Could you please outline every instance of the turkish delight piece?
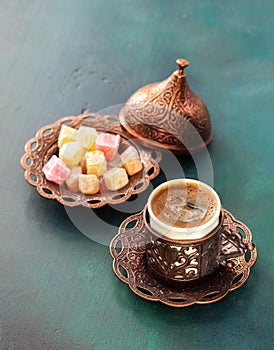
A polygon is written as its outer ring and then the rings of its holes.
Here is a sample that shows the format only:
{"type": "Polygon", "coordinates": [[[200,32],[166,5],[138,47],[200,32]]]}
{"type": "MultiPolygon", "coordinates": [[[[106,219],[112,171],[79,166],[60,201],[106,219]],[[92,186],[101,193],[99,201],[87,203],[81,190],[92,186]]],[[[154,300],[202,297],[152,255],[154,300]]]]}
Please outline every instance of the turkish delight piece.
{"type": "Polygon", "coordinates": [[[120,158],[121,156],[122,163],[124,163],[128,161],[133,159],[137,159],[140,158],[138,152],[134,146],[128,146],[125,151],[121,153],[120,158]]]}
{"type": "Polygon", "coordinates": [[[109,170],[103,175],[105,184],[108,190],[112,191],[116,191],[122,188],[127,185],[129,181],[127,173],[125,169],[116,167],[109,170]]]}
{"type": "Polygon", "coordinates": [[[66,125],[62,125],[59,135],[58,140],[58,148],[59,148],[64,144],[71,141],[75,141],[77,136],[77,130],[73,128],[66,125]]]}
{"type": "Polygon", "coordinates": [[[63,144],[59,150],[59,155],[60,159],[64,161],[67,164],[71,166],[75,166],[79,164],[84,154],[84,150],[78,142],[72,141],[64,144],[63,144]]]}
{"type": "Polygon", "coordinates": [[[87,150],[94,150],[95,148],[95,144],[98,134],[95,128],[83,126],[81,126],[78,130],[76,138],[76,140],[81,146],[87,150]]]}
{"type": "Polygon", "coordinates": [[[96,145],[95,146],[96,150],[100,150],[104,152],[106,159],[109,161],[114,159],[118,151],[119,146],[120,142],[120,135],[116,135],[108,133],[102,133],[97,137],[96,141],[96,145]]]}
{"type": "Polygon", "coordinates": [[[114,159],[108,162],[108,166],[111,168],[116,167],[122,167],[122,163],[121,158],[119,154],[117,154],[114,159]]]}
{"type": "Polygon", "coordinates": [[[89,175],[85,174],[81,174],[79,177],[79,188],[82,193],[85,194],[89,195],[98,193],[99,191],[99,181],[96,175],[92,174],[89,175]]]}
{"type": "Polygon", "coordinates": [[[86,153],[85,156],[85,161],[86,173],[89,174],[93,174],[97,176],[98,177],[102,175],[106,172],[107,168],[107,162],[105,157],[104,152],[96,150],[97,151],[91,151],[86,153]]]}
{"type": "Polygon", "coordinates": [[[42,170],[45,175],[46,179],[55,183],[59,185],[63,184],[69,176],[71,171],[69,167],[60,159],[55,155],[54,154],[44,166],[42,170]]]}
{"type": "Polygon", "coordinates": [[[86,174],[87,172],[86,165],[86,161],[85,154],[80,163],[80,166],[82,170],[82,174],[86,174]]]}
{"type": "Polygon", "coordinates": [[[141,159],[132,159],[134,160],[130,160],[123,164],[123,166],[126,170],[129,175],[131,176],[141,171],[143,166],[140,160],[141,159]]]}
{"type": "Polygon", "coordinates": [[[131,176],[141,171],[143,166],[138,153],[134,146],[130,146],[119,156],[121,156],[121,160],[124,168],[126,169],[127,173],[131,176]]]}
{"type": "Polygon", "coordinates": [[[98,178],[99,182],[99,186],[101,195],[105,195],[108,191],[108,190],[105,184],[103,176],[101,176],[98,178]]]}
{"type": "Polygon", "coordinates": [[[70,192],[74,192],[75,193],[80,191],[79,188],[79,176],[80,176],[82,172],[82,168],[78,166],[76,166],[71,168],[71,172],[66,181],[67,186],[70,192]]]}

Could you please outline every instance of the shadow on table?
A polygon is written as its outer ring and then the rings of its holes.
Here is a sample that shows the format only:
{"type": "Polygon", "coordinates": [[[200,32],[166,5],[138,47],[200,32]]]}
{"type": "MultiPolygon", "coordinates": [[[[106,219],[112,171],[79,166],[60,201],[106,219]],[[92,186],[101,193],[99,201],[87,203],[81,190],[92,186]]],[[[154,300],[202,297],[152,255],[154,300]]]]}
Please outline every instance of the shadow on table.
{"type": "Polygon", "coordinates": [[[179,308],[168,306],[159,302],[153,302],[142,299],[131,291],[129,287],[118,280],[115,282],[113,287],[115,291],[114,295],[119,306],[124,309],[130,309],[136,319],[138,319],[143,322],[155,323],[156,324],[160,322],[164,326],[168,328],[173,325],[183,325],[187,322],[197,326],[197,325],[214,324],[218,321],[224,320],[226,319],[231,320],[238,317],[240,312],[242,313],[241,318],[253,302],[254,304],[254,296],[256,292],[257,283],[252,282],[259,279],[259,273],[256,273],[253,266],[251,273],[255,275],[252,279],[247,281],[246,284],[237,290],[231,292],[221,300],[210,304],[196,304],[191,306],[179,308]]]}

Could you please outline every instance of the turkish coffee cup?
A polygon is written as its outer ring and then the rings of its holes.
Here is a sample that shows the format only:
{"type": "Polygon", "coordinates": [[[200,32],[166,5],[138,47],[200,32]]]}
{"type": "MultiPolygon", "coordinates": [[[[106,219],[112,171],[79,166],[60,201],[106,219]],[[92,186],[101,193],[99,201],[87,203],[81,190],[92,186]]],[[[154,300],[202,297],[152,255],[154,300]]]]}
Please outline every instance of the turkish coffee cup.
{"type": "Polygon", "coordinates": [[[221,238],[221,234],[224,217],[219,196],[212,187],[200,181],[182,178],[168,181],[155,188],[149,196],[147,206],[144,212],[144,219],[148,234],[148,244],[146,253],[146,257],[148,269],[153,275],[162,281],[176,286],[186,282],[194,281],[211,274],[217,269],[220,263],[221,238]]]}

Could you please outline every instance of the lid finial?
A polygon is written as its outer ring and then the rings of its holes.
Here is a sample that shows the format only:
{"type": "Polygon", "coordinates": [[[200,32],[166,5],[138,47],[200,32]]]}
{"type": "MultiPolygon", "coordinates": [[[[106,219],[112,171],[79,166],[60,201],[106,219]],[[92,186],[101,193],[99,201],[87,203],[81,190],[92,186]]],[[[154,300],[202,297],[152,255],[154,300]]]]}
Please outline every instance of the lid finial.
{"type": "Polygon", "coordinates": [[[176,61],[177,64],[179,68],[178,71],[178,75],[180,76],[184,75],[184,68],[186,68],[189,64],[189,63],[186,59],[182,58],[178,58],[176,61]]]}

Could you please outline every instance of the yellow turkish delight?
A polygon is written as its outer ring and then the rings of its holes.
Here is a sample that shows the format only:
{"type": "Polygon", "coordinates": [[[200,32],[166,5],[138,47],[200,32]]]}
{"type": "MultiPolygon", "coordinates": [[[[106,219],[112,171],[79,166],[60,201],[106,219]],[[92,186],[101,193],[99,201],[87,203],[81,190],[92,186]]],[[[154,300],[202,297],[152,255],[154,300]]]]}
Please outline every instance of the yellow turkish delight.
{"type": "Polygon", "coordinates": [[[104,174],[104,181],[106,186],[108,190],[112,191],[116,191],[122,188],[127,185],[129,181],[127,173],[124,168],[120,168],[116,167],[109,170],[104,174]]]}
{"type": "Polygon", "coordinates": [[[78,165],[80,162],[84,154],[84,149],[76,142],[72,141],[66,143],[62,145],[59,151],[59,158],[64,161],[67,165],[74,166],[78,165]]]}
{"type": "Polygon", "coordinates": [[[137,151],[135,147],[131,146],[129,146],[122,152],[120,156],[122,161],[122,163],[124,163],[130,160],[134,159],[138,159],[139,157],[138,151],[137,151]]]}
{"type": "Polygon", "coordinates": [[[94,150],[95,148],[95,144],[98,134],[95,128],[83,126],[81,126],[78,130],[76,138],[76,141],[84,148],[88,150],[94,150]]]}
{"type": "Polygon", "coordinates": [[[99,193],[99,181],[96,175],[92,174],[88,175],[84,174],[81,174],[79,177],[79,188],[82,193],[87,195],[96,194],[98,191],[99,193]]]}
{"type": "Polygon", "coordinates": [[[137,151],[133,146],[129,146],[120,156],[122,161],[123,166],[126,170],[129,175],[131,176],[137,173],[142,170],[142,163],[140,159],[139,155],[137,151]]]}
{"type": "Polygon", "coordinates": [[[93,174],[97,176],[98,177],[102,175],[106,172],[107,168],[107,161],[106,161],[104,153],[101,151],[96,151],[91,151],[86,153],[85,156],[85,161],[86,173],[89,174],[93,174]]]}
{"type": "Polygon", "coordinates": [[[140,159],[132,159],[134,160],[130,160],[123,164],[123,166],[126,170],[129,175],[131,176],[137,173],[142,170],[142,166],[143,167],[141,162],[140,159]]]}
{"type": "Polygon", "coordinates": [[[64,144],[71,141],[75,141],[76,139],[77,134],[77,130],[73,128],[66,125],[62,125],[59,135],[58,140],[58,146],[59,148],[64,144]]]}

